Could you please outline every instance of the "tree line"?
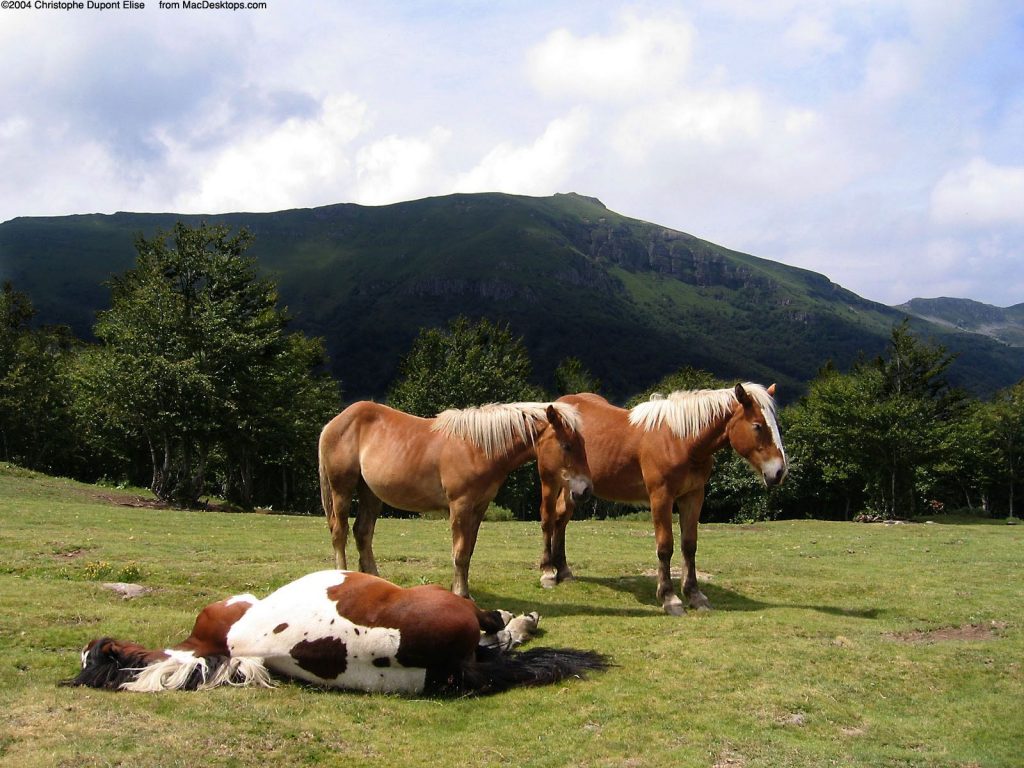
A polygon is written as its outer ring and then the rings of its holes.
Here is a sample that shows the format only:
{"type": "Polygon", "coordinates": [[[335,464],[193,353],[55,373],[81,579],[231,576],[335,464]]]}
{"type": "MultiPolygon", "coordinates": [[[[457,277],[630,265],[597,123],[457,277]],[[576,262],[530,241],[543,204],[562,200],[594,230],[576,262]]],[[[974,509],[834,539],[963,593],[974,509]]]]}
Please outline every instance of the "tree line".
{"type": "MultiPolygon", "coordinates": [[[[158,498],[182,506],[198,506],[203,497],[218,497],[242,508],[261,506],[300,512],[318,512],[316,445],[321,426],[343,407],[340,386],[327,374],[324,342],[291,330],[272,281],[260,276],[254,259],[246,254],[253,237],[218,226],[189,227],[179,223],[170,231],[136,239],[136,266],[111,281],[111,307],[97,316],[94,344],[78,340],[64,327],[34,327],[32,300],[7,283],[0,294],[0,460],[85,480],[148,486],[158,498]]],[[[1024,460],[1024,381],[984,402],[950,386],[944,375],[953,359],[943,348],[913,336],[905,323],[893,329],[886,354],[861,360],[844,373],[827,364],[798,401],[781,410],[780,420],[791,470],[787,482],[767,493],[745,463],[729,451],[720,452],[705,504],[705,520],[746,520],[797,517],[851,518],[861,514],[895,517],[965,508],[1014,517],[1024,460]]],[[[457,317],[446,329],[423,329],[404,359],[386,400],[391,406],[422,416],[488,402],[546,400],[571,392],[600,392],[601,385],[577,358],[565,358],[554,373],[554,393],[536,386],[527,349],[505,324],[457,317]]],[[[537,517],[539,493],[534,469],[530,465],[511,475],[496,501],[522,520],[537,517]]],[[[624,404],[632,405],[657,391],[732,386],[705,371],[683,367],[624,404]]],[[[632,510],[596,499],[576,515],[615,516],[632,510]]]]}

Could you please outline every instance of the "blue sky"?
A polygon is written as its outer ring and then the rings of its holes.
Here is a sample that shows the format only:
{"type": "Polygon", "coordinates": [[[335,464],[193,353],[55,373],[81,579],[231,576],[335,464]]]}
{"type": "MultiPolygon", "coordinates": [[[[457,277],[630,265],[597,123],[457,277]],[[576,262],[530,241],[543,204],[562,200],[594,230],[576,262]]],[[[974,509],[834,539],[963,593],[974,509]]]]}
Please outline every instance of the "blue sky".
{"type": "Polygon", "coordinates": [[[268,0],[265,11],[161,10],[150,0],[143,11],[1,11],[0,23],[0,218],[125,210],[189,212],[264,211],[347,202],[375,205],[458,191],[499,191],[535,195],[572,191],[598,197],[615,211],[682,230],[761,257],[815,270],[867,298],[896,304],[915,296],[962,296],[1003,306],[1024,302],[1024,7],[1018,2],[931,0],[615,2],[369,2],[268,0]]]}

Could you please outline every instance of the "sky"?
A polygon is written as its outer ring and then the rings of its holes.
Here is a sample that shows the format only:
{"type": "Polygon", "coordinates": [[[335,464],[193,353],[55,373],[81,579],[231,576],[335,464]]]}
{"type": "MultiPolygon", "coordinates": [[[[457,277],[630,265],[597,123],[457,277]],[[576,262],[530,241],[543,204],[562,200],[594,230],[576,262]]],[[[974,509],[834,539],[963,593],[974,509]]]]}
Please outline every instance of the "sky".
{"type": "Polygon", "coordinates": [[[31,6],[0,10],[0,218],[118,211],[202,213],[276,210],[341,203],[376,205],[456,192],[496,191],[528,195],[574,192],[599,198],[613,211],[687,232],[733,249],[821,273],[866,298],[894,305],[915,297],[956,296],[1007,307],[1024,301],[1024,5],[1017,0],[685,0],[638,2],[498,0],[427,1],[267,0],[263,9],[165,8],[146,0],[143,8],[61,10],[31,6]]]}

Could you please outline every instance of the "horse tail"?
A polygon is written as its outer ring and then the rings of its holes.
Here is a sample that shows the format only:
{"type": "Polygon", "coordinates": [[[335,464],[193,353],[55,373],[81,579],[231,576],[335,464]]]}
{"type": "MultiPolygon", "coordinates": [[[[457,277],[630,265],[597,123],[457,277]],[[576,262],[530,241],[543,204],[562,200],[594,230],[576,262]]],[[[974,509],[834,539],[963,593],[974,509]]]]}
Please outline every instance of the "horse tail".
{"type": "Polygon", "coordinates": [[[325,426],[320,435],[318,443],[318,454],[319,476],[321,499],[322,506],[329,525],[334,516],[333,499],[330,483],[325,460],[325,437],[327,426],[325,426]]]}
{"type": "Polygon", "coordinates": [[[151,651],[134,644],[124,643],[105,637],[91,643],[83,655],[82,669],[76,677],[60,684],[68,686],[82,686],[111,690],[127,690],[139,692],[154,692],[170,690],[196,690],[213,688],[223,685],[273,687],[269,672],[260,658],[219,655],[197,656],[190,652],[176,651],[151,651]]]}
{"type": "Polygon", "coordinates": [[[541,647],[520,652],[516,651],[504,653],[498,650],[480,649],[477,658],[464,664],[461,671],[461,679],[450,679],[449,686],[442,686],[438,692],[459,695],[486,695],[499,693],[515,687],[552,684],[571,677],[583,678],[588,672],[605,670],[610,664],[609,658],[596,652],[562,648],[541,647]]]}

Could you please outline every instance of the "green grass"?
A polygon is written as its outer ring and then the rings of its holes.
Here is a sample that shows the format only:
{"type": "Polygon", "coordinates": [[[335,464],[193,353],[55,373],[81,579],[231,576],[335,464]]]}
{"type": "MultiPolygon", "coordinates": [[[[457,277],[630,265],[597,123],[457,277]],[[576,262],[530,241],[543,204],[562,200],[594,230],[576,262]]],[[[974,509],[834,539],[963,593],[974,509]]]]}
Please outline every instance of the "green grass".
{"type": "MultiPolygon", "coordinates": [[[[569,528],[569,555],[579,579],[548,592],[538,586],[539,525],[513,522],[485,522],[470,576],[475,596],[483,606],[538,610],[544,616],[539,644],[593,648],[612,655],[617,666],[590,679],[485,698],[447,701],[329,692],[286,682],[274,690],[220,689],[209,692],[144,695],[61,688],[56,683],[76,672],[80,646],[102,633],[162,646],[182,639],[203,604],[240,591],[264,592],[332,562],[322,519],[123,507],[98,497],[132,494],[52,479],[0,465],[0,764],[16,766],[244,766],[285,765],[504,766],[1019,766],[1021,751],[1020,704],[1023,700],[1024,527],[963,521],[893,526],[804,521],[745,526],[703,525],[698,564],[715,611],[675,618],[663,615],[654,602],[654,540],[646,521],[575,521],[569,528]],[[154,591],[126,602],[100,584],[123,571],[154,591]],[[940,639],[907,633],[975,626],[975,639],[940,639]]],[[[378,523],[376,548],[383,575],[401,584],[449,581],[449,533],[444,520],[386,520],[378,523]]]]}

